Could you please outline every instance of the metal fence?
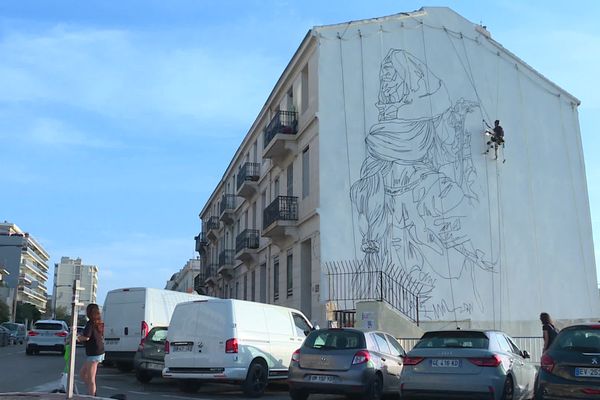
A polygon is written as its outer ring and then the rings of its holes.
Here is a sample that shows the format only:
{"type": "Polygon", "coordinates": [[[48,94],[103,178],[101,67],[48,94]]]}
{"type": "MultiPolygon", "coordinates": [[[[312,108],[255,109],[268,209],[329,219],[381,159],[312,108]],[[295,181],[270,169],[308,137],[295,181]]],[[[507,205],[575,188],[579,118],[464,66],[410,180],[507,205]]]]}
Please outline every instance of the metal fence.
{"type": "Polygon", "coordinates": [[[263,229],[265,229],[275,221],[294,221],[298,220],[298,198],[294,196],[279,196],[263,210],[263,229]]]}
{"type": "Polygon", "coordinates": [[[404,271],[388,272],[381,270],[372,270],[365,263],[358,261],[350,261],[346,262],[331,262],[325,264],[328,278],[329,290],[329,301],[335,304],[335,310],[355,310],[357,301],[373,300],[385,302],[393,308],[418,325],[419,321],[419,302],[417,294],[420,290],[420,285],[412,280],[404,271]]]}
{"type": "Polygon", "coordinates": [[[275,135],[279,133],[288,134],[297,134],[297,113],[293,111],[287,111],[279,110],[274,116],[264,131],[264,138],[263,140],[264,148],[266,148],[275,135]]]}

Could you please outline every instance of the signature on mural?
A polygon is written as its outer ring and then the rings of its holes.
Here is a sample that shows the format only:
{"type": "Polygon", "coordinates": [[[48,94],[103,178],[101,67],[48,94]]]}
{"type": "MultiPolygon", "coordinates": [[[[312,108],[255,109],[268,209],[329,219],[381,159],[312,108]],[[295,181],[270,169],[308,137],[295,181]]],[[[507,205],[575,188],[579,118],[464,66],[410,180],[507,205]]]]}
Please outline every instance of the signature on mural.
{"type": "MultiPolygon", "coordinates": [[[[422,284],[419,294],[420,312],[425,318],[436,319],[451,311],[470,315],[474,305],[484,312],[484,303],[478,290],[477,277],[480,272],[494,273],[494,262],[480,249],[476,248],[463,225],[470,212],[479,206],[479,197],[474,188],[477,175],[472,161],[470,132],[465,128],[465,117],[478,109],[479,103],[462,98],[452,101],[443,81],[432,72],[425,63],[407,51],[392,48],[381,63],[379,92],[377,104],[378,122],[371,127],[365,140],[367,153],[360,170],[360,178],[351,186],[350,197],[358,218],[364,256],[363,269],[370,270],[401,269],[422,284]],[[452,285],[464,288],[465,280],[471,290],[454,293],[452,285]]],[[[363,280],[356,289],[360,293],[361,285],[371,285],[363,280]]]]}

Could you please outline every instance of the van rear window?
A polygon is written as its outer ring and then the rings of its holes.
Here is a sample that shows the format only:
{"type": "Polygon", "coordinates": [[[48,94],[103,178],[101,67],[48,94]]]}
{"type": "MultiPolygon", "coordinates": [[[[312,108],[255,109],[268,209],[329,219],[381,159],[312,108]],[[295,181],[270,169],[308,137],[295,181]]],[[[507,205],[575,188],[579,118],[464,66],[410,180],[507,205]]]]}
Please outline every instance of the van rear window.
{"type": "Polygon", "coordinates": [[[36,323],[35,325],[35,329],[40,330],[53,330],[62,331],[63,329],[63,325],[55,323],[36,323]]]}
{"type": "Polygon", "coordinates": [[[365,341],[363,333],[358,331],[344,330],[325,330],[312,331],[305,340],[303,347],[315,349],[336,350],[365,348],[365,341]]]}
{"type": "Polygon", "coordinates": [[[476,331],[441,331],[437,332],[427,332],[413,348],[464,348],[487,349],[489,345],[489,340],[485,333],[476,331]]]}

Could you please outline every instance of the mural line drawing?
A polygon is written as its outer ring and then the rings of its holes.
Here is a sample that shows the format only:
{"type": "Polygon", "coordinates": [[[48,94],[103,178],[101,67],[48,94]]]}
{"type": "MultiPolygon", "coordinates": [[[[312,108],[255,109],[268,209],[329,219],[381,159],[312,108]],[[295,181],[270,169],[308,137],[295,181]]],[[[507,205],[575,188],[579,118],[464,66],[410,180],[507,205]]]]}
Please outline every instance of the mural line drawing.
{"type": "MultiPolygon", "coordinates": [[[[351,185],[350,199],[358,218],[358,228],[362,237],[361,250],[365,257],[360,264],[363,271],[398,269],[420,283],[419,306],[423,319],[439,319],[450,313],[469,316],[475,307],[484,312],[484,302],[478,288],[478,276],[495,272],[496,263],[481,249],[476,247],[463,225],[471,211],[479,206],[480,197],[475,188],[477,172],[473,164],[471,148],[471,133],[464,127],[467,116],[480,108],[479,102],[461,98],[452,100],[442,79],[435,75],[424,62],[407,51],[400,49],[390,49],[381,64],[379,73],[378,122],[371,126],[365,140],[366,155],[360,170],[360,178],[351,185]],[[452,282],[468,280],[471,293],[454,296],[452,282]]],[[[374,283],[363,280],[354,289],[358,296],[374,283]]]]}

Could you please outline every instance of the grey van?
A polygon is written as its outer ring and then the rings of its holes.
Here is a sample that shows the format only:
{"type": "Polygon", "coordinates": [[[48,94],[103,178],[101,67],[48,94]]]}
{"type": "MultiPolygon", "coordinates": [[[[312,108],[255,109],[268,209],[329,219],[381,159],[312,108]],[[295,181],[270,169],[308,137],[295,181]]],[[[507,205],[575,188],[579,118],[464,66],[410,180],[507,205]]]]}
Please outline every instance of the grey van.
{"type": "Polygon", "coordinates": [[[25,324],[6,322],[0,324],[10,331],[10,335],[9,342],[13,344],[22,344],[25,342],[26,334],[25,324]]]}

